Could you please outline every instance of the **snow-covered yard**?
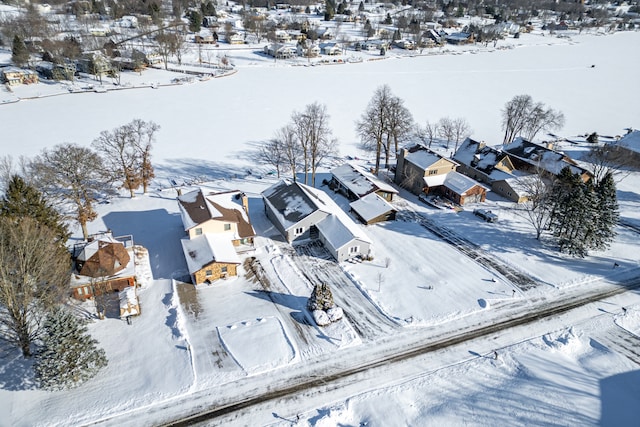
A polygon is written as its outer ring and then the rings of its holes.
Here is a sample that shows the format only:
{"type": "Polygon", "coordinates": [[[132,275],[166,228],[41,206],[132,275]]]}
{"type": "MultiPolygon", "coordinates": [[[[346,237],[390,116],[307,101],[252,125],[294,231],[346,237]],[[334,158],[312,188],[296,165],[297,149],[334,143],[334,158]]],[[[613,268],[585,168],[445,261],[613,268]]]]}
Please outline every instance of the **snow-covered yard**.
{"type": "MultiPolygon", "coordinates": [[[[188,411],[192,396],[213,401],[222,385],[249,378],[255,389],[266,389],[280,376],[335,358],[375,352],[375,343],[363,342],[347,317],[323,330],[312,324],[305,306],[312,289],[265,215],[259,193],[275,182],[272,177],[255,178],[259,171],[245,156],[250,143],[266,139],[288,120],[291,111],[316,100],[327,104],[343,155],[359,153],[352,125],[378,84],[388,83],[420,120],[447,115],[466,117],[482,139],[500,141],[498,110],[514,94],[528,93],[567,115],[567,135],[591,131],[618,133],[637,118],[638,85],[620,85],[618,78],[638,69],[638,32],[601,37],[586,35],[550,46],[536,44],[506,51],[465,55],[407,58],[325,67],[249,66],[227,78],[179,86],[104,93],[73,94],[0,105],[2,146],[7,154],[32,156],[44,147],[65,141],[87,144],[102,131],[139,117],[162,126],[154,152],[159,176],[150,194],[118,198],[99,206],[100,217],[90,225],[93,232],[111,229],[115,235],[132,234],[136,242],[148,249],[153,282],[140,291],[142,314],[129,325],[115,318],[92,322],[90,329],[107,353],[110,363],[95,379],[73,391],[42,392],[21,375],[27,365],[12,348],[2,347],[0,381],[0,426],[82,425],[100,422],[106,425],[157,425],[165,411],[188,411]],[[201,177],[220,190],[240,190],[249,195],[250,218],[259,236],[255,253],[248,254],[238,276],[198,290],[180,282],[187,269],[179,242],[184,233],[170,179],[185,183],[201,177]],[[268,290],[250,273],[248,258],[256,257],[271,285],[268,290]],[[39,124],[24,132],[25,116],[39,124]],[[613,100],[625,108],[602,109],[613,100]]],[[[357,425],[361,423],[397,425],[629,425],[637,420],[637,359],[605,339],[615,332],[637,346],[640,334],[640,297],[633,292],[548,321],[428,355],[402,367],[387,366],[388,371],[334,391],[281,404],[278,408],[249,411],[230,425],[357,425]]],[[[482,247],[485,251],[541,281],[542,285],[525,293],[465,256],[415,222],[400,221],[363,227],[374,242],[374,261],[342,265],[361,294],[398,325],[398,335],[458,327],[468,317],[498,318],[502,310],[525,310],[531,301],[594,285],[600,278],[613,281],[638,274],[637,232],[619,226],[617,240],[609,250],[578,260],[559,255],[547,242],[538,242],[506,202],[490,199],[489,204],[501,217],[493,225],[480,220],[468,209],[457,214],[434,210],[404,192],[401,208],[416,211],[482,247]]],[[[619,184],[621,217],[637,224],[640,175],[634,173],[619,184]]]]}

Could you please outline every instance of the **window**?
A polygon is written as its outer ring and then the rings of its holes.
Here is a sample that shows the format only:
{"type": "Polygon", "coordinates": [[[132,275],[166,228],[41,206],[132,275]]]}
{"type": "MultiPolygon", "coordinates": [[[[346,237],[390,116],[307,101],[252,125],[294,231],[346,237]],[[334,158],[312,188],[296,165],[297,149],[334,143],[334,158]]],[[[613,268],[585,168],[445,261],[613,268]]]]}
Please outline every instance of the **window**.
{"type": "Polygon", "coordinates": [[[221,273],[226,274],[227,272],[227,266],[223,266],[222,268],[221,266],[221,273]]]}
{"type": "Polygon", "coordinates": [[[78,295],[82,296],[84,293],[84,289],[83,287],[79,287],[78,289],[77,287],[77,291],[78,295]]]}
{"type": "Polygon", "coordinates": [[[224,231],[228,231],[231,230],[231,224],[224,224],[224,231]]]}
{"type": "Polygon", "coordinates": [[[429,175],[435,175],[439,172],[436,170],[429,170],[429,175]]]}
{"type": "Polygon", "coordinates": [[[202,228],[196,228],[195,231],[195,235],[200,236],[198,235],[202,235],[202,228]]]}
{"type": "Polygon", "coordinates": [[[349,248],[349,253],[351,254],[359,252],[359,246],[354,246],[349,248]]]}
{"type": "Polygon", "coordinates": [[[300,235],[304,233],[304,229],[303,227],[299,227],[297,228],[296,228],[294,232],[296,236],[297,235],[300,235]]]}
{"type": "Polygon", "coordinates": [[[212,270],[207,270],[206,269],[205,274],[207,277],[212,276],[213,273],[212,270]]]}

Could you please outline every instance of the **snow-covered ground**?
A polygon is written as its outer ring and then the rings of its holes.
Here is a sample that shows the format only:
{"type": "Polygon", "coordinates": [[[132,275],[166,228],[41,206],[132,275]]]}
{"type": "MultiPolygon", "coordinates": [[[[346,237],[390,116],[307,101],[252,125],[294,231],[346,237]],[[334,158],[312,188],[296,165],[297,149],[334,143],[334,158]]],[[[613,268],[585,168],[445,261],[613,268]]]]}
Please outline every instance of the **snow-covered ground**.
{"type": "MultiPolygon", "coordinates": [[[[490,198],[489,205],[501,215],[497,224],[484,223],[467,211],[456,214],[431,209],[404,192],[400,208],[418,212],[476,243],[504,263],[519,268],[543,284],[525,293],[467,258],[414,222],[402,221],[365,227],[375,246],[374,261],[341,266],[364,302],[371,301],[396,329],[378,340],[362,339],[348,318],[323,329],[313,326],[305,306],[312,287],[273,228],[265,216],[259,193],[275,181],[246,174],[247,167],[257,171],[245,154],[254,142],[267,139],[288,120],[292,111],[314,101],[326,103],[342,154],[370,158],[359,150],[353,124],[378,85],[387,83],[420,121],[464,116],[475,130],[473,137],[492,144],[500,142],[500,108],[514,95],[525,93],[565,113],[568,122],[562,134],[620,134],[637,119],[640,88],[631,77],[640,66],[640,32],[602,36],[583,35],[565,39],[529,34],[517,40],[518,48],[456,55],[390,56],[383,60],[312,67],[263,62],[236,52],[237,73],[227,77],[172,86],[44,97],[0,105],[1,154],[34,156],[43,148],[61,142],[88,144],[102,131],[139,118],[161,124],[154,153],[159,176],[150,194],[117,198],[99,206],[100,217],[89,226],[93,232],[111,229],[115,235],[132,234],[137,243],[147,248],[154,281],[140,291],[142,314],[129,325],[115,318],[92,322],[90,330],[106,350],[110,363],[95,379],[73,391],[45,392],[35,389],[32,378],[21,375],[28,365],[15,350],[2,346],[0,375],[0,426],[83,425],[98,421],[106,425],[153,425],[194,405],[234,398],[234,394],[275,387],[293,375],[330,366],[333,360],[364,360],[391,343],[432,336],[527,310],[546,299],[551,300],[639,274],[637,233],[622,227],[611,249],[579,260],[559,255],[553,248],[535,240],[520,218],[512,214],[505,202],[490,198]],[[208,186],[222,190],[240,189],[250,196],[250,217],[259,236],[255,256],[272,286],[265,290],[244,264],[238,277],[197,290],[180,282],[187,268],[179,243],[183,230],[173,189],[169,188],[168,178],[183,183],[206,178],[208,186]]],[[[632,350],[640,346],[640,296],[629,293],[538,323],[392,365],[350,383],[251,410],[224,425],[556,425],[633,425],[638,418],[638,357],[632,350]]],[[[632,174],[619,184],[622,218],[638,224],[640,174],[632,174]]],[[[176,76],[152,69],[137,77],[142,82],[168,83],[176,76]]],[[[35,87],[18,88],[10,96],[26,98],[35,87]]],[[[579,157],[581,147],[567,144],[561,148],[579,157]]]]}

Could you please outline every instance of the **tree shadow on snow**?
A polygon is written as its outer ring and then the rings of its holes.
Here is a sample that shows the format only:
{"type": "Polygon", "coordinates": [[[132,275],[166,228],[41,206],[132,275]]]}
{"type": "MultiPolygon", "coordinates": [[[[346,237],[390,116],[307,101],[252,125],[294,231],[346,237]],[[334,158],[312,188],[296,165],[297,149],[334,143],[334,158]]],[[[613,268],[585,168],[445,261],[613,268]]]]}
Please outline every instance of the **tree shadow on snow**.
{"type": "Polygon", "coordinates": [[[103,217],[106,227],[112,231],[114,236],[127,235],[132,235],[135,243],[143,246],[148,250],[150,263],[154,279],[171,279],[174,271],[187,269],[180,241],[185,234],[181,218],[178,213],[170,213],[164,209],[155,209],[144,211],[118,211],[110,212],[103,217]]]}
{"type": "Polygon", "coordinates": [[[0,341],[0,388],[9,391],[16,391],[36,389],[33,368],[33,357],[28,359],[23,357],[21,351],[5,342],[0,341]]]}
{"type": "Polygon", "coordinates": [[[165,185],[172,186],[177,186],[192,185],[204,182],[210,181],[230,179],[241,177],[246,175],[247,170],[239,165],[235,165],[208,161],[200,159],[172,159],[171,162],[154,165],[156,177],[154,182],[165,182],[165,185]]]}

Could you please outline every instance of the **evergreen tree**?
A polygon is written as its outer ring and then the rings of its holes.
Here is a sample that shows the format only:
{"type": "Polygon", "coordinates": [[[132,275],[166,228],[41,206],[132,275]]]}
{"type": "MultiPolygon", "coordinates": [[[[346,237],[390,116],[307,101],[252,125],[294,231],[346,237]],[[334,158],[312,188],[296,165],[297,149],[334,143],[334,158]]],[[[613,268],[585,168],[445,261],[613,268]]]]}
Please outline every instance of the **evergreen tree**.
{"type": "Polygon", "coordinates": [[[29,57],[29,53],[25,44],[23,40],[19,35],[15,35],[13,40],[12,49],[12,61],[18,66],[23,66],[27,64],[29,57]]]}
{"type": "Polygon", "coordinates": [[[334,307],[333,295],[329,287],[326,283],[321,283],[323,284],[315,285],[314,289],[309,299],[307,305],[310,311],[321,310],[325,311],[330,309],[334,307]]]}
{"type": "Polygon", "coordinates": [[[200,31],[203,19],[202,20],[202,16],[200,12],[195,10],[191,10],[189,16],[189,31],[196,33],[200,31]]]}
{"type": "Polygon", "coordinates": [[[587,254],[588,247],[584,239],[587,225],[585,221],[591,214],[593,207],[589,206],[583,183],[579,175],[572,173],[568,166],[560,172],[552,189],[552,205],[550,220],[551,232],[556,239],[560,251],[573,255],[583,257],[587,254]]]}
{"type": "Polygon", "coordinates": [[[614,238],[616,234],[614,229],[618,222],[619,216],[616,188],[612,173],[608,172],[603,178],[595,187],[595,191],[597,198],[597,206],[595,211],[598,213],[595,230],[594,249],[606,249],[614,238]]]}
{"type": "Polygon", "coordinates": [[[362,12],[366,9],[365,8],[363,1],[360,1],[358,8],[359,13],[360,12],[362,12]]]}
{"type": "Polygon", "coordinates": [[[334,0],[325,0],[325,8],[324,21],[328,21],[332,20],[335,14],[336,8],[336,1],[334,0]]]}
{"type": "Polygon", "coordinates": [[[18,218],[29,217],[35,220],[40,224],[46,226],[55,232],[58,237],[61,244],[64,245],[70,236],[67,225],[61,216],[36,188],[25,182],[23,178],[18,175],[13,175],[9,183],[5,194],[0,201],[0,217],[18,218]]]}
{"type": "Polygon", "coordinates": [[[44,389],[53,390],[58,390],[76,387],[82,383],[94,377],[100,369],[106,366],[108,362],[104,350],[96,347],[97,341],[90,336],[86,326],[82,324],[73,316],[62,308],[57,308],[49,314],[45,323],[41,350],[36,356],[34,366],[36,378],[44,389]]]}

